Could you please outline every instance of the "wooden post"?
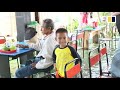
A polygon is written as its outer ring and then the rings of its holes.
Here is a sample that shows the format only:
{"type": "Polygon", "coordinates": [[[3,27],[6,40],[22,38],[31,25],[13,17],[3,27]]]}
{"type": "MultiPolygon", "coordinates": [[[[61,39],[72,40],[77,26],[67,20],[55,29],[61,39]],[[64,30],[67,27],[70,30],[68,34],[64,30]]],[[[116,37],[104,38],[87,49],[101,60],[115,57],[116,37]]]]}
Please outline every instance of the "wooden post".
{"type": "Polygon", "coordinates": [[[97,29],[95,32],[91,32],[92,34],[93,39],[93,43],[98,44],[99,33],[97,29]]]}
{"type": "Polygon", "coordinates": [[[89,48],[89,35],[90,31],[86,30],[85,32],[84,41],[84,50],[88,50],[89,48]]]}
{"type": "MultiPolygon", "coordinates": [[[[30,22],[31,22],[31,16],[30,12],[15,12],[16,17],[16,21],[17,33],[17,41],[21,41],[19,42],[24,41],[25,31],[25,25],[30,22]]],[[[25,64],[26,60],[28,60],[33,57],[34,57],[33,52],[30,52],[26,55],[20,56],[20,64],[25,64]]]]}
{"type": "Polygon", "coordinates": [[[98,38],[99,39],[100,30],[92,30],[94,31],[90,30],[85,30],[84,43],[84,50],[88,50],[89,48],[89,37],[91,32],[93,39],[93,43],[98,44],[99,42],[98,38]]]}

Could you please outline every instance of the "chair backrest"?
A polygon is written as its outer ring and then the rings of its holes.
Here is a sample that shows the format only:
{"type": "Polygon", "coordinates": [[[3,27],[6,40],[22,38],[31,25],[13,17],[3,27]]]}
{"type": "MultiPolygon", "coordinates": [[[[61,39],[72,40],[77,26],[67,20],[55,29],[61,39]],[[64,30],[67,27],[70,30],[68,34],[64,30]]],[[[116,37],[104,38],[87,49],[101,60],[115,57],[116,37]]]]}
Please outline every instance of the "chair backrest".
{"type": "Polygon", "coordinates": [[[6,38],[4,36],[0,36],[0,44],[4,44],[6,42],[6,38]]]}
{"type": "Polygon", "coordinates": [[[75,41],[77,39],[75,34],[72,34],[71,37],[71,41],[75,41]]]}
{"type": "Polygon", "coordinates": [[[77,51],[77,39],[75,34],[74,34],[72,35],[71,36],[71,41],[70,41],[67,43],[71,46],[77,51]]]}
{"type": "Polygon", "coordinates": [[[101,43],[99,46],[100,51],[99,49],[101,57],[106,54],[107,54],[107,50],[106,43],[101,43]],[[103,49],[102,47],[101,49],[101,45],[104,45],[103,49]]]}
{"type": "MultiPolygon", "coordinates": [[[[71,35],[71,41],[68,43],[71,43],[71,45],[77,52],[77,49],[78,45],[77,47],[78,43],[77,40],[82,39],[84,39],[84,32],[80,32],[82,33],[79,33],[75,35],[76,34],[71,35]]],[[[84,40],[83,42],[83,47],[84,45],[84,40]]]]}
{"type": "Polygon", "coordinates": [[[70,47],[71,45],[77,52],[77,46],[76,41],[72,41],[69,43],[71,43],[70,47]]]}
{"type": "Polygon", "coordinates": [[[107,47],[106,43],[103,43],[99,44],[100,57],[104,56],[105,54],[106,56],[107,66],[109,66],[108,57],[107,51],[107,47]],[[100,47],[103,46],[102,48],[100,47]]]}
{"type": "MultiPolygon", "coordinates": [[[[83,59],[84,57],[84,31],[83,31],[79,33],[78,33],[76,38],[78,39],[76,40],[81,40],[80,39],[82,40],[82,43],[80,44],[80,41],[79,41],[79,45],[81,45],[82,48],[83,50],[83,59]]],[[[77,44],[78,44],[78,43],[77,42],[77,44]]]]}
{"type": "Polygon", "coordinates": [[[42,77],[43,78],[52,78],[50,77],[56,78],[56,76],[50,72],[54,69],[54,65],[52,65],[47,68],[43,69],[42,68],[40,72],[44,72],[44,74],[47,74],[42,77]]]}
{"type": "Polygon", "coordinates": [[[76,61],[77,60],[79,59],[77,58],[75,58],[75,59],[67,63],[66,64],[64,69],[65,77],[66,78],[72,78],[78,74],[81,74],[81,79],[82,77],[82,70],[81,66],[82,64],[80,62],[73,66],[71,69],[67,70],[66,69],[68,65],[76,61]]]}
{"type": "Polygon", "coordinates": [[[82,33],[78,33],[77,36],[77,41],[79,39],[83,39],[84,37],[84,32],[80,32],[82,33]]]}
{"type": "Polygon", "coordinates": [[[99,68],[101,73],[101,64],[100,57],[99,48],[98,47],[94,49],[89,51],[89,69],[90,79],[92,76],[91,67],[93,66],[99,62],[99,68]],[[94,51],[94,53],[96,49],[98,52],[99,53],[91,57],[91,53],[94,51]]]}

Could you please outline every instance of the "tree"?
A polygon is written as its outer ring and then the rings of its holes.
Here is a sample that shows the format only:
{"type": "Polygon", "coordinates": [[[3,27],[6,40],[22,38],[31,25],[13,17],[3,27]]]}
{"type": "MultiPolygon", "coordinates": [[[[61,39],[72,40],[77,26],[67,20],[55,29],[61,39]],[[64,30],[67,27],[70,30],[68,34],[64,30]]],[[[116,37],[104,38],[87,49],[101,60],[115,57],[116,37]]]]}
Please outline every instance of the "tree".
{"type": "Polygon", "coordinates": [[[79,23],[77,19],[73,19],[71,23],[69,21],[68,27],[67,25],[67,29],[69,32],[73,32],[74,30],[78,28],[79,23]]]}
{"type": "Polygon", "coordinates": [[[111,12],[98,12],[99,24],[100,25],[106,25],[107,29],[106,31],[105,31],[107,36],[112,37],[113,34],[112,27],[115,26],[115,23],[107,23],[107,21],[101,21],[101,17],[106,16],[104,17],[111,16],[111,12]]]}

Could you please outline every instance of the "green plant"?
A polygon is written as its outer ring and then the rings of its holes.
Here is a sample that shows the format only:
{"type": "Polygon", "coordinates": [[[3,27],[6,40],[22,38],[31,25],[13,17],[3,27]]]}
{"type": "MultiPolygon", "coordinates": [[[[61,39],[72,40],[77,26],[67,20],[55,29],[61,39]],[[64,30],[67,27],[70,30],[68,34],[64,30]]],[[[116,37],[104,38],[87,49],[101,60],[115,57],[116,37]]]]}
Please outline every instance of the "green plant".
{"type": "Polygon", "coordinates": [[[73,19],[71,23],[68,24],[67,29],[69,32],[73,32],[74,30],[78,28],[79,23],[77,19],[73,19]]]}
{"type": "Polygon", "coordinates": [[[99,25],[106,25],[106,22],[101,20],[103,16],[110,16],[111,14],[111,12],[98,12],[97,15],[98,13],[99,22],[98,20],[99,25]]]}
{"type": "MultiPolygon", "coordinates": [[[[115,26],[115,23],[107,23],[107,21],[101,21],[99,20],[99,25],[101,26],[105,25],[107,27],[107,31],[105,31],[108,38],[109,36],[111,38],[113,35],[112,27],[115,26]]],[[[111,12],[98,12],[99,16],[98,14],[100,20],[100,18],[102,18],[103,16],[107,16],[105,17],[110,16],[111,16],[111,12]]],[[[104,30],[105,30],[105,29],[104,28],[104,30]]]]}

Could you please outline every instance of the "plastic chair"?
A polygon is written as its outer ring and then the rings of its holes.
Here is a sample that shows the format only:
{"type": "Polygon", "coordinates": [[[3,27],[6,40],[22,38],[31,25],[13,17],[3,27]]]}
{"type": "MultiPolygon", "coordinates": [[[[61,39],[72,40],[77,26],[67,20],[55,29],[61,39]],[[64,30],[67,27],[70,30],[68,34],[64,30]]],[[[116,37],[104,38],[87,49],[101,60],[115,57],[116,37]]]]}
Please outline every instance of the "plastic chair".
{"type": "Polygon", "coordinates": [[[77,62],[75,61],[79,59],[77,58],[75,58],[75,59],[65,64],[64,71],[65,77],[61,77],[58,75],[58,71],[53,72],[55,73],[50,73],[42,78],[49,78],[47,77],[52,78],[77,78],[79,77],[74,77],[79,74],[80,74],[81,78],[83,77],[82,74],[82,66],[81,68],[82,64],[82,62],[81,64],[79,60],[79,63],[75,64],[72,68],[67,71],[66,68],[69,64],[77,62]]]}
{"type": "MultiPolygon", "coordinates": [[[[101,68],[101,73],[103,76],[104,74],[108,74],[109,77],[110,71],[109,71],[109,61],[108,61],[107,46],[106,43],[101,43],[101,44],[99,44],[99,52],[100,52],[100,58],[102,62],[102,58],[105,55],[106,56],[106,71],[103,72],[102,68],[101,68]],[[104,46],[101,48],[101,46],[104,46]]],[[[103,64],[101,63],[101,65],[103,64]]],[[[102,66],[101,67],[102,67],[102,66]]]]}
{"type": "MultiPolygon", "coordinates": [[[[54,69],[54,66],[52,64],[51,66],[47,67],[49,68],[43,69],[44,75],[50,75],[52,70],[54,69]]],[[[48,76],[48,78],[49,78],[49,77],[48,76]]]]}
{"type": "Polygon", "coordinates": [[[65,79],[66,78],[73,78],[77,75],[80,74],[82,79],[82,67],[81,69],[82,62],[81,64],[79,60],[79,63],[78,63],[73,67],[67,71],[66,69],[68,65],[76,61],[77,60],[79,59],[77,58],[75,58],[75,59],[67,63],[66,64],[64,68],[65,79]]]}
{"type": "Polygon", "coordinates": [[[75,34],[72,34],[71,39],[68,43],[71,47],[72,46],[77,52],[77,42],[75,34]]]}
{"type": "MultiPolygon", "coordinates": [[[[77,40],[79,40],[79,46],[80,44],[80,40],[82,41],[82,45],[81,43],[82,47],[78,48],[78,47],[77,45],[77,49],[83,49],[83,59],[84,57],[84,32],[80,32],[82,33],[78,33],[77,36],[77,40]]],[[[78,45],[78,42],[77,43],[78,45]]]]}
{"type": "Polygon", "coordinates": [[[95,65],[99,62],[99,69],[100,75],[102,75],[101,72],[101,63],[100,59],[99,48],[98,47],[89,51],[89,70],[90,78],[92,78],[92,72],[91,67],[95,65]],[[91,57],[91,52],[92,54],[94,50],[95,52],[97,49],[98,54],[95,55],[91,57]]]}
{"type": "MultiPolygon", "coordinates": [[[[52,64],[51,66],[47,67],[49,68],[43,69],[39,72],[37,74],[41,75],[39,74],[43,72],[44,74],[45,75],[40,78],[51,78],[51,76],[56,77],[52,74],[51,73],[52,69],[53,71],[54,66],[52,64]]],[[[33,75],[32,76],[34,79],[33,75]]]]}
{"type": "Polygon", "coordinates": [[[82,47],[79,48],[79,49],[83,49],[83,59],[84,57],[84,32],[82,32],[75,35],[74,33],[71,37],[71,41],[70,41],[67,43],[71,45],[69,46],[71,46],[77,51],[78,50],[78,40],[80,40],[81,38],[82,42],[82,47]]]}
{"type": "Polygon", "coordinates": [[[98,62],[99,66],[99,76],[95,78],[112,78],[112,77],[108,75],[109,76],[105,76],[105,74],[111,74],[108,72],[102,72],[101,58],[102,56],[106,54],[107,56],[106,52],[106,48],[99,49],[99,47],[98,47],[94,49],[89,51],[89,68],[90,78],[92,78],[92,72],[91,67],[97,64],[98,62]],[[97,50],[98,52],[98,54],[97,54],[92,57],[91,58],[91,53],[96,50],[97,50]]]}

